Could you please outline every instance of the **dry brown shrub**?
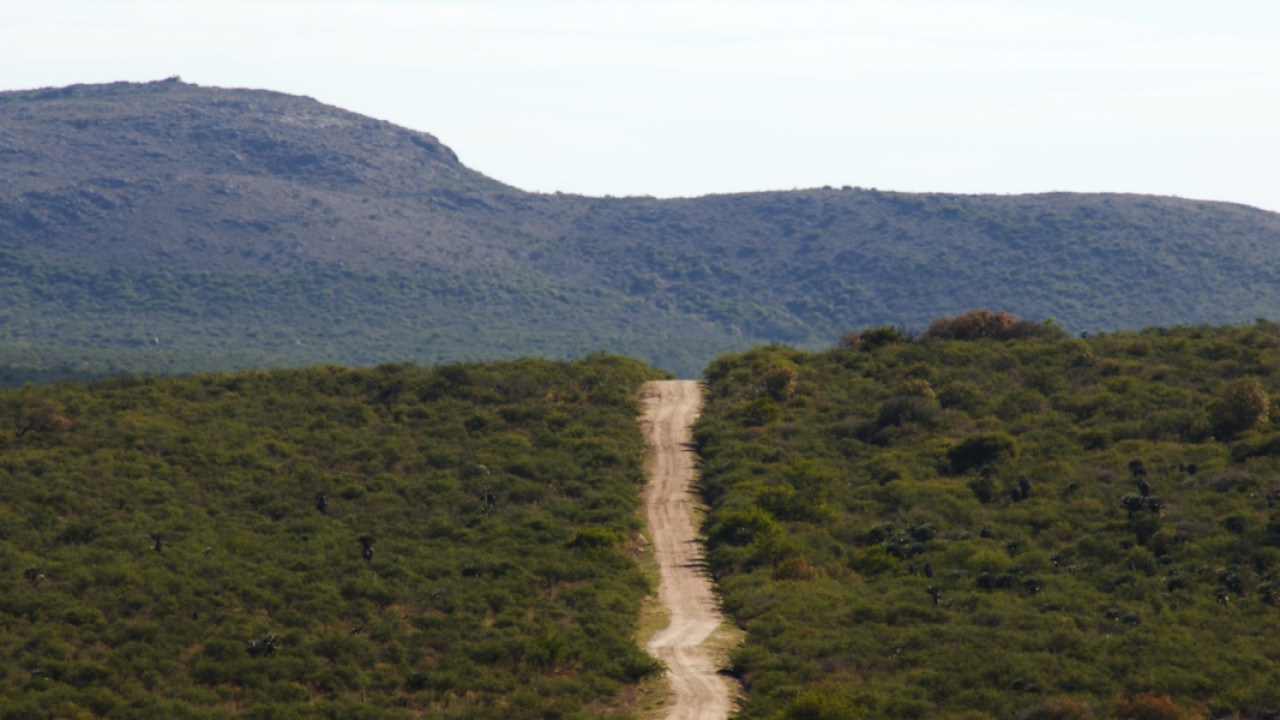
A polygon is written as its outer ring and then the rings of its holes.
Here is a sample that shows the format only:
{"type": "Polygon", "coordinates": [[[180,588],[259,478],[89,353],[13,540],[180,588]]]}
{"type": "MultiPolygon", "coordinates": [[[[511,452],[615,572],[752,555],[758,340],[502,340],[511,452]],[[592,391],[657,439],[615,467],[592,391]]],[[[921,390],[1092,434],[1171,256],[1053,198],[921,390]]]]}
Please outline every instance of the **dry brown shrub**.
{"type": "Polygon", "coordinates": [[[19,438],[29,432],[65,432],[70,430],[74,424],[69,418],[54,412],[43,410],[27,410],[17,422],[16,434],[19,438]]]}
{"type": "Polygon", "coordinates": [[[1005,311],[974,310],[949,318],[940,318],[932,322],[923,335],[923,339],[954,340],[975,340],[984,338],[1002,340],[1031,337],[1061,337],[1065,333],[1053,326],[1019,319],[1005,311]]]}
{"type": "Polygon", "coordinates": [[[1181,720],[1188,715],[1186,711],[1166,695],[1157,696],[1148,691],[1117,700],[1115,711],[1115,716],[1124,720],[1181,720]]]}
{"type": "Polygon", "coordinates": [[[909,378],[900,383],[896,389],[896,394],[906,396],[913,396],[926,398],[930,400],[936,399],[936,394],[931,385],[927,380],[918,378],[909,378]]]}
{"type": "Polygon", "coordinates": [[[818,575],[817,570],[802,557],[792,557],[779,564],[772,573],[772,580],[786,580],[809,581],[816,579],[818,575]]]}
{"type": "Polygon", "coordinates": [[[767,394],[777,401],[781,401],[791,396],[794,391],[798,373],[793,368],[785,367],[775,367],[765,372],[762,377],[762,383],[767,394]]]}
{"type": "Polygon", "coordinates": [[[1093,706],[1083,701],[1068,698],[1047,701],[1014,713],[1014,720],[1091,720],[1096,716],[1093,706]]]}

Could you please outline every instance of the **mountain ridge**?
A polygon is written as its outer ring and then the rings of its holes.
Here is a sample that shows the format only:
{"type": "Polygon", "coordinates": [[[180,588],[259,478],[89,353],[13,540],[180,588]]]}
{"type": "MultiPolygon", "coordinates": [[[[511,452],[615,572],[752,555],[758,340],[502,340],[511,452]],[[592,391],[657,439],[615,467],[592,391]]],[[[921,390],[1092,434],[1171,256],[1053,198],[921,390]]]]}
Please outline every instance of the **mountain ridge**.
{"type": "Polygon", "coordinates": [[[1240,204],[1127,194],[973,195],[893,192],[851,187],[722,194],[693,198],[607,197],[523,192],[466,167],[437,137],[296,96],[261,90],[206,88],[173,79],[149,83],[116,83],[0,93],[0,301],[0,344],[46,347],[51,362],[62,362],[67,344],[81,353],[106,349],[134,352],[157,340],[188,359],[222,357],[229,367],[317,363],[441,362],[535,355],[569,358],[601,349],[630,354],[691,377],[719,353],[774,342],[823,347],[849,329],[887,323],[922,328],[933,318],[984,306],[1038,319],[1051,317],[1071,331],[1123,329],[1155,325],[1249,322],[1280,304],[1280,215],[1240,204]]]}

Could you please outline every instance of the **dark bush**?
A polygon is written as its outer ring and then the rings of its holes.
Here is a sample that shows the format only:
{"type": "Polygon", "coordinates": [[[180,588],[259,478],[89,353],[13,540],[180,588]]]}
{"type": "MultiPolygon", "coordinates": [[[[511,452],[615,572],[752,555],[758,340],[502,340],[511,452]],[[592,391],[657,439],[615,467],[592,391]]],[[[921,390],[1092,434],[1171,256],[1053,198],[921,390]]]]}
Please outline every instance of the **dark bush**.
{"type": "Polygon", "coordinates": [[[951,473],[959,475],[971,470],[989,466],[1001,459],[1013,456],[1016,451],[1016,442],[1010,435],[1003,433],[985,433],[967,438],[948,450],[946,455],[951,473]]]}
{"type": "Polygon", "coordinates": [[[874,350],[892,344],[904,343],[908,340],[898,329],[891,326],[881,326],[865,330],[861,333],[859,347],[866,350],[874,350]]]}
{"type": "Polygon", "coordinates": [[[882,403],[877,418],[877,426],[881,428],[893,425],[899,426],[909,423],[928,425],[936,418],[941,409],[937,402],[929,398],[916,395],[900,395],[889,398],[882,403]]]}

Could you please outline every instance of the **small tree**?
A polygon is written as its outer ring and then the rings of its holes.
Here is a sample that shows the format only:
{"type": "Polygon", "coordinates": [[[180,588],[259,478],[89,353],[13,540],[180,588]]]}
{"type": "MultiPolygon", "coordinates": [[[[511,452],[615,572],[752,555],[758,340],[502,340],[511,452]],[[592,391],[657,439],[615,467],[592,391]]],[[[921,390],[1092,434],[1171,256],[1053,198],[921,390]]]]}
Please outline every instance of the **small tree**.
{"type": "Polygon", "coordinates": [[[1215,432],[1220,439],[1230,440],[1240,433],[1254,428],[1268,421],[1269,417],[1269,399],[1265,390],[1257,379],[1247,377],[1229,386],[1221,399],[1213,408],[1211,412],[1215,432]]]}

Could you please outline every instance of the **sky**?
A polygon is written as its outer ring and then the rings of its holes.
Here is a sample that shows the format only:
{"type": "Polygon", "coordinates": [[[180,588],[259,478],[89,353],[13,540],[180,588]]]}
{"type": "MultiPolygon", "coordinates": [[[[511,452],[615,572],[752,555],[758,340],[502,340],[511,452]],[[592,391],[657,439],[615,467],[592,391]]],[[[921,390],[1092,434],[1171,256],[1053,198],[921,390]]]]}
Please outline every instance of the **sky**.
{"type": "Polygon", "coordinates": [[[475,170],[528,191],[671,196],[848,185],[889,190],[969,193],[1130,192],[1238,202],[1280,212],[1280,4],[1270,0],[842,0],[529,0],[3,0],[0,4],[0,90],[171,77],[202,85],[259,88],[300,95],[437,136],[475,170]]]}

